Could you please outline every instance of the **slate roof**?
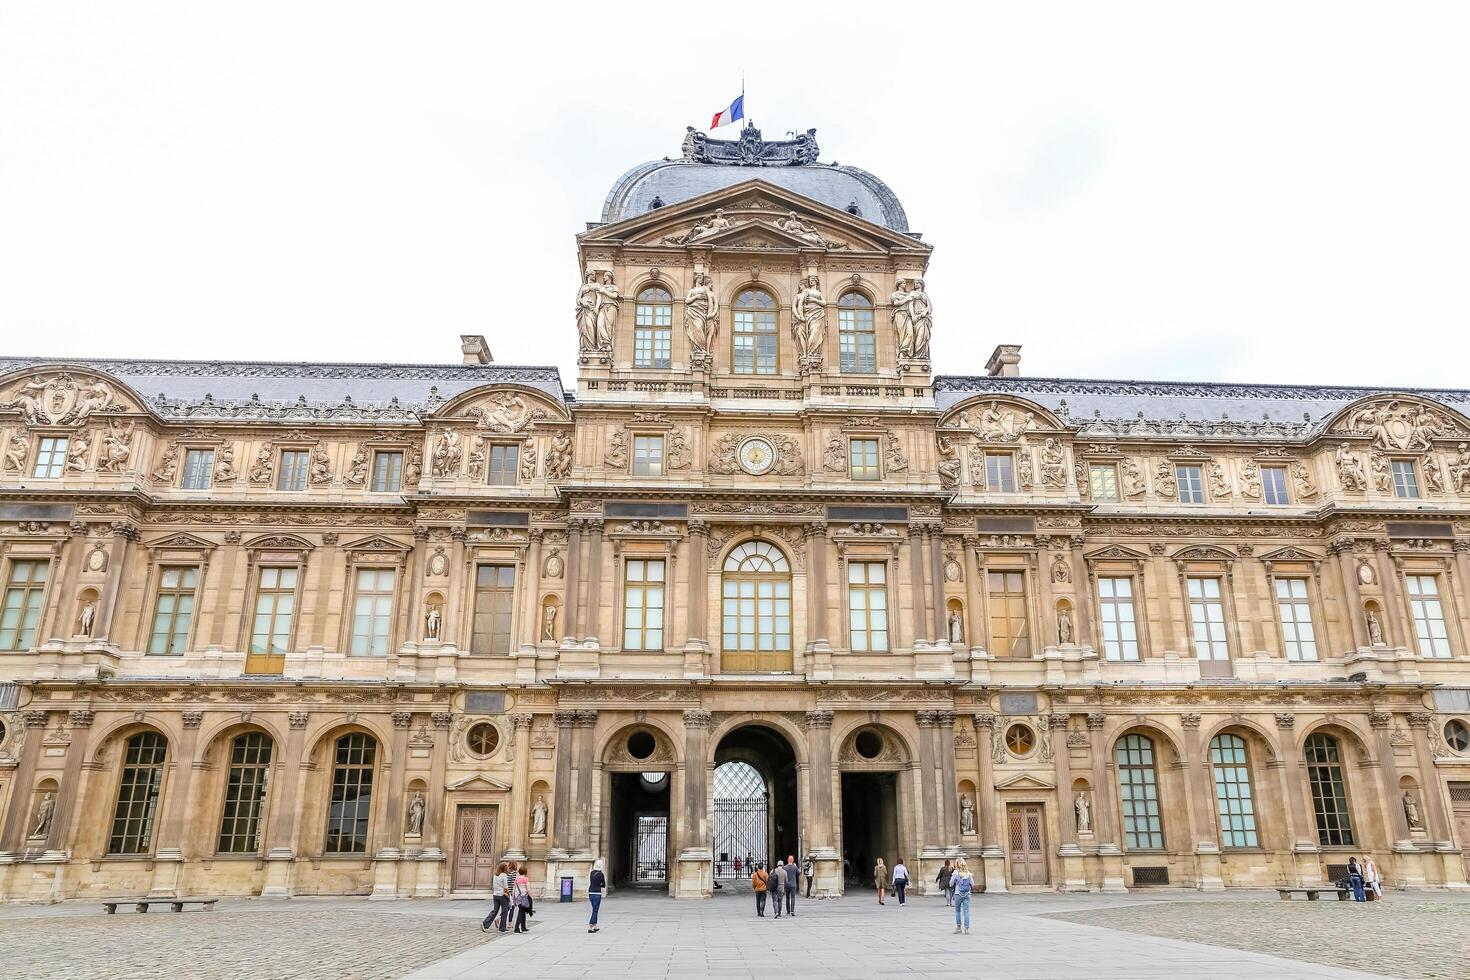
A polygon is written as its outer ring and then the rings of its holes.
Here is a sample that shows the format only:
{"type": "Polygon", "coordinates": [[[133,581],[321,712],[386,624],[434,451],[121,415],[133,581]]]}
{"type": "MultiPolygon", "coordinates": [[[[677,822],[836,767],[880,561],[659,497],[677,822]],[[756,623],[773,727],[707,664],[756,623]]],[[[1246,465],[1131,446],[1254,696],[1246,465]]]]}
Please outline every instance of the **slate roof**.
{"type": "MultiPolygon", "coordinates": [[[[283,405],[336,406],[349,403],[360,408],[395,405],[402,409],[427,409],[482,385],[515,382],[541,391],[558,402],[571,402],[555,367],[464,364],[309,363],[302,362],[216,361],[27,357],[0,357],[0,375],[36,365],[69,365],[102,371],[133,387],[152,407],[160,408],[159,396],[175,407],[201,404],[208,398],[215,403],[250,403],[258,397],[259,403],[283,405]]],[[[164,410],[166,416],[181,412],[164,410]]]]}

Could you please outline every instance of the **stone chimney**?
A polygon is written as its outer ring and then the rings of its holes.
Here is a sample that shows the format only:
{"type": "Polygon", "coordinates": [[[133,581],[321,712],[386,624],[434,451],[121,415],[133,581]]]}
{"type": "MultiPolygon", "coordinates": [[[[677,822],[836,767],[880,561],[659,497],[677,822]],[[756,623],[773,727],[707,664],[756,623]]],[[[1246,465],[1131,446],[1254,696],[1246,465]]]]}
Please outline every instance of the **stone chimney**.
{"type": "Polygon", "coordinates": [[[485,338],[480,335],[461,335],[463,359],[463,364],[492,364],[493,358],[485,338]]]}
{"type": "Polygon", "coordinates": [[[1019,376],[1020,351],[1021,345],[1007,345],[1003,344],[997,346],[986,365],[987,374],[992,377],[1015,377],[1019,376]]]}

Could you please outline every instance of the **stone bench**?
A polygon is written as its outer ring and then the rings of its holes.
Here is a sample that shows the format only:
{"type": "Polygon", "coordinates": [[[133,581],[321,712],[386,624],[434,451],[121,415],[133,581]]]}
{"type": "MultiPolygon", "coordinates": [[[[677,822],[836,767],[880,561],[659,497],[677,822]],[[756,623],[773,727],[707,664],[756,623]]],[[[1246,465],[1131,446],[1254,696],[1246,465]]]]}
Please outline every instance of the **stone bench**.
{"type": "Polygon", "coordinates": [[[1306,894],[1308,901],[1317,901],[1322,893],[1335,893],[1339,901],[1348,901],[1352,892],[1346,889],[1341,889],[1334,886],[1325,886],[1323,887],[1304,887],[1294,888],[1280,887],[1276,889],[1281,900],[1289,900],[1296,894],[1306,894]]]}
{"type": "Polygon", "coordinates": [[[150,899],[118,898],[102,902],[105,914],[115,914],[118,906],[130,904],[134,905],[137,913],[146,913],[151,905],[170,905],[172,912],[182,912],[186,905],[199,905],[206,911],[213,911],[219,898],[201,898],[179,899],[170,898],[150,899]]]}

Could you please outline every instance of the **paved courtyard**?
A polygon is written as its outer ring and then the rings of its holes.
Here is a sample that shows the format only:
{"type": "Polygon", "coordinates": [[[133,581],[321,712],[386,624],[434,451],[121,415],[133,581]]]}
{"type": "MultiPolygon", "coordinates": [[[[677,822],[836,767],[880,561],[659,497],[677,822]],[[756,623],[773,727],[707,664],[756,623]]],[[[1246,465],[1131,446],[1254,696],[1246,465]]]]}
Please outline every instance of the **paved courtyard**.
{"type": "Polygon", "coordinates": [[[602,933],[585,933],[586,904],[541,903],[528,936],[481,934],[482,903],[424,901],[375,903],[357,899],[222,902],[217,912],[103,914],[93,902],[44,907],[0,907],[0,977],[201,980],[249,978],[410,978],[420,980],[521,976],[534,980],[591,977],[863,977],[1118,978],[1137,980],[1262,977],[1362,980],[1375,976],[1470,978],[1470,899],[1431,895],[1395,896],[1381,905],[1280,903],[1271,892],[1204,897],[1194,894],[976,896],[971,935],[954,936],[951,916],[939,898],[914,898],[907,907],[879,907],[867,896],[799,903],[797,919],[757,919],[747,895],[723,895],[710,902],[676,903],[658,895],[618,893],[605,903],[602,933]]]}

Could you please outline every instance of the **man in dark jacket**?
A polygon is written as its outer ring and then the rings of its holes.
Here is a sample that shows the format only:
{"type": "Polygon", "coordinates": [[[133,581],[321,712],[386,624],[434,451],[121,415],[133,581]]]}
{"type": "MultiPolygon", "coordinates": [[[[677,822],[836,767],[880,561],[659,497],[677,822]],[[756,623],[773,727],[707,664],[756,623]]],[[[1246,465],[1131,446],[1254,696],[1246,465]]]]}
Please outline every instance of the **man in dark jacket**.
{"type": "Polygon", "coordinates": [[[767,890],[771,900],[775,918],[780,918],[782,913],[782,906],[786,877],[784,868],[778,859],[775,867],[770,870],[767,886],[767,890]]]}
{"type": "Polygon", "coordinates": [[[789,855],[784,870],[786,877],[786,888],[785,895],[787,914],[794,916],[794,905],[795,899],[800,889],[800,869],[793,855],[789,855]]]}

